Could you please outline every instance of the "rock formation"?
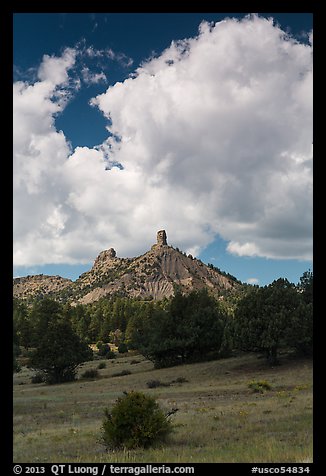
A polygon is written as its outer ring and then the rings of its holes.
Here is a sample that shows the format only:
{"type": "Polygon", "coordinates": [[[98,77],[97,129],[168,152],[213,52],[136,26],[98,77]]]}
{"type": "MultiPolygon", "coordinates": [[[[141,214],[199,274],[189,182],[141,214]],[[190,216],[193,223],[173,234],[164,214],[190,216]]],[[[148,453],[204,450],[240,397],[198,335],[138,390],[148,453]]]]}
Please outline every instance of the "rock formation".
{"type": "Polygon", "coordinates": [[[167,244],[167,235],[164,229],[157,232],[157,243],[152,246],[150,250],[140,256],[132,258],[118,258],[113,248],[101,252],[95,260],[92,268],[83,274],[74,282],[60,278],[47,277],[42,278],[32,277],[14,279],[14,295],[23,298],[31,297],[42,294],[49,294],[58,300],[84,304],[90,303],[106,296],[122,296],[135,298],[160,300],[173,295],[176,289],[180,289],[183,293],[187,293],[197,289],[208,288],[213,295],[220,296],[227,292],[236,291],[241,285],[236,279],[211,266],[207,266],[201,261],[174,248],[167,244]]]}
{"type": "Polygon", "coordinates": [[[167,245],[167,237],[166,232],[165,230],[161,230],[157,232],[157,245],[162,246],[163,244],[163,246],[167,245]]]}

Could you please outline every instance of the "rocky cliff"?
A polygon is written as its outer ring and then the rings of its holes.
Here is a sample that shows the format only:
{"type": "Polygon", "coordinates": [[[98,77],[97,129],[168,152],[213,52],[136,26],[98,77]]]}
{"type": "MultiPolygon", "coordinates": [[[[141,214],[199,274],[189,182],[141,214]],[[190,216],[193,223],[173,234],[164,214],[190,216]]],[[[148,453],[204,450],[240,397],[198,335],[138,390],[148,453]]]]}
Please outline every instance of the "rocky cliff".
{"type": "Polygon", "coordinates": [[[82,274],[75,282],[59,277],[43,276],[32,276],[14,279],[14,296],[26,298],[41,293],[52,296],[60,300],[86,304],[97,300],[105,296],[117,295],[138,298],[159,300],[172,296],[177,288],[186,293],[196,289],[209,288],[214,295],[221,295],[228,291],[236,290],[240,283],[211,266],[207,266],[203,262],[168,245],[166,233],[163,229],[157,233],[157,241],[148,252],[138,257],[132,258],[119,258],[113,248],[101,252],[95,260],[91,270],[82,274]]]}

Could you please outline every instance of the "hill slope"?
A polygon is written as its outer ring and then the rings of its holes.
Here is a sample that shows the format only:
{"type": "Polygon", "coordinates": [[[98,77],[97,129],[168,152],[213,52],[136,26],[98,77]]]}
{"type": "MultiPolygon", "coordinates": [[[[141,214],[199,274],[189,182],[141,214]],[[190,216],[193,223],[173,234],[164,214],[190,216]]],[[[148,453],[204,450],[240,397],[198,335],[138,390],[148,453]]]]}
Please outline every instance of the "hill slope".
{"type": "Polygon", "coordinates": [[[73,285],[73,281],[69,279],[58,276],[51,276],[41,274],[23,277],[14,278],[13,289],[13,295],[18,298],[23,299],[45,295],[56,295],[68,287],[73,285]]]}
{"type": "MultiPolygon", "coordinates": [[[[94,380],[83,379],[58,385],[31,384],[32,370],[25,367],[13,378],[13,413],[14,461],[28,463],[39,462],[134,463],[240,463],[300,463],[304,468],[313,457],[312,384],[312,360],[304,358],[300,359],[282,356],[282,365],[276,367],[266,366],[263,360],[252,354],[243,354],[226,359],[190,364],[162,369],[154,369],[153,364],[141,356],[130,354],[119,355],[109,363],[106,358],[95,363],[106,362],[106,367],[99,371],[100,377],[94,380]],[[122,392],[133,390],[144,392],[155,397],[165,412],[175,407],[180,410],[172,417],[175,428],[167,444],[153,448],[127,451],[121,450],[107,452],[100,444],[101,429],[105,408],[111,407],[122,392]],[[248,386],[249,381],[263,381],[270,383],[271,389],[262,394],[253,392],[248,386]],[[149,388],[148,382],[162,382],[159,388],[149,388]],[[126,375],[116,376],[124,370],[126,375]]],[[[79,377],[87,370],[94,369],[94,361],[85,364],[80,370],[79,377]]]]}
{"type": "Polygon", "coordinates": [[[139,257],[131,258],[118,258],[114,249],[102,251],[97,257],[91,270],[82,274],[75,282],[63,278],[40,275],[14,279],[14,296],[25,298],[32,297],[40,294],[51,295],[57,299],[84,304],[92,302],[108,295],[118,295],[130,297],[159,300],[173,295],[177,286],[183,292],[188,292],[206,287],[216,295],[229,291],[236,290],[239,286],[239,282],[221,273],[216,269],[208,266],[199,260],[183,253],[167,244],[165,230],[157,232],[157,243],[147,252],[139,257]]]}

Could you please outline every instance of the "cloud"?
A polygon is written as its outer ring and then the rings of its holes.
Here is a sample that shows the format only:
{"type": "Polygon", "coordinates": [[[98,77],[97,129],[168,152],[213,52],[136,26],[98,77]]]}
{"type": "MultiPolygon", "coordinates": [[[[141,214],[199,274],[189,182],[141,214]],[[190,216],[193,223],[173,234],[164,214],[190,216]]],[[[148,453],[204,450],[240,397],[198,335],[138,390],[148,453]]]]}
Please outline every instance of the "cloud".
{"type": "Polygon", "coordinates": [[[84,68],[83,66],[81,73],[82,73],[83,81],[87,84],[97,84],[101,82],[107,82],[107,78],[104,72],[99,73],[95,73],[91,72],[89,68],[85,66],[84,68]]]}
{"type": "MultiPolygon", "coordinates": [[[[50,262],[80,263],[90,261],[103,249],[113,246],[120,256],[132,256],[146,250],[155,240],[156,230],[167,229],[169,243],[197,254],[218,235],[229,242],[228,252],[242,256],[311,259],[312,244],[312,48],[289,37],[269,20],[252,15],[242,20],[227,19],[214,25],[203,22],[196,37],[174,42],[161,54],[142,63],[128,79],[112,86],[91,101],[108,119],[109,138],[97,148],[78,147],[72,152],[63,133],[55,129],[55,116],[63,107],[54,91],[65,91],[74,55],[66,52],[58,61],[45,57],[39,71],[39,81],[31,85],[17,82],[14,86],[15,106],[14,122],[17,131],[15,142],[15,263],[29,265],[50,262]]],[[[88,54],[99,58],[99,50],[91,48],[88,54]]]]}
{"type": "Polygon", "coordinates": [[[110,48],[106,48],[100,49],[96,48],[93,46],[82,46],[82,44],[86,42],[82,41],[79,46],[80,48],[80,53],[91,59],[107,59],[118,62],[121,66],[127,68],[131,67],[133,63],[133,59],[122,52],[116,52],[110,48]]]}
{"type": "Polygon", "coordinates": [[[308,259],[311,255],[312,199],[311,161],[312,157],[312,56],[311,47],[291,39],[270,21],[254,16],[240,21],[230,19],[214,25],[203,22],[198,37],[173,43],[162,54],[139,67],[134,78],[112,87],[93,101],[112,122],[111,132],[122,140],[108,139],[112,157],[127,169],[142,170],[148,182],[169,197],[171,192],[178,192],[179,199],[175,203],[172,211],[192,209],[191,218],[186,213],[181,223],[184,230],[205,229],[206,237],[217,233],[230,242],[229,251],[241,255],[308,259]]]}
{"type": "Polygon", "coordinates": [[[69,77],[68,72],[70,68],[74,65],[76,57],[76,50],[72,48],[66,48],[63,53],[61,57],[50,56],[44,54],[42,62],[38,71],[38,77],[40,81],[46,82],[46,81],[50,82],[53,86],[64,85],[69,81],[69,77]]]}
{"type": "Polygon", "coordinates": [[[57,236],[54,232],[56,208],[59,212],[63,196],[61,186],[59,182],[60,172],[71,151],[68,143],[62,131],[57,131],[55,124],[55,116],[63,110],[71,93],[71,87],[68,72],[74,65],[76,55],[69,49],[64,51],[62,57],[58,58],[45,56],[38,72],[39,81],[31,84],[21,81],[14,83],[13,90],[13,163],[14,247],[14,264],[22,264],[52,262],[51,254],[55,248],[51,242],[51,236],[57,236]],[[50,246],[48,250],[47,239],[50,246]]]}
{"type": "Polygon", "coordinates": [[[254,285],[258,285],[259,283],[259,279],[252,277],[253,278],[249,278],[245,281],[249,284],[254,285]]]}
{"type": "Polygon", "coordinates": [[[249,242],[241,243],[232,241],[231,240],[227,246],[227,251],[228,251],[232,254],[234,254],[240,256],[251,256],[251,257],[260,255],[259,254],[259,250],[255,243],[249,242]]]}

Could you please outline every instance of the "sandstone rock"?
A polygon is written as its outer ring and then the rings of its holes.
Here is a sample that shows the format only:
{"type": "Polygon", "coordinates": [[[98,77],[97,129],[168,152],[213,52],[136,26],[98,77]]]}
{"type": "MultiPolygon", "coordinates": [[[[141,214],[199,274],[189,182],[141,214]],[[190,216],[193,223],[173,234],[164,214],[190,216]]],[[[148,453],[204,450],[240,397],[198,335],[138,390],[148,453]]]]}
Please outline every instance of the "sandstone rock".
{"type": "Polygon", "coordinates": [[[110,249],[102,251],[98,256],[96,259],[94,264],[98,264],[102,262],[106,262],[107,260],[111,260],[116,258],[116,251],[112,248],[110,248],[110,249]]]}
{"type": "Polygon", "coordinates": [[[165,230],[161,230],[157,232],[157,245],[167,245],[167,236],[165,230]]]}
{"type": "Polygon", "coordinates": [[[82,274],[75,282],[58,277],[47,277],[33,276],[14,280],[14,295],[23,299],[34,295],[49,294],[59,299],[67,300],[74,305],[78,303],[87,304],[104,297],[118,295],[134,298],[159,300],[173,295],[176,287],[186,293],[204,288],[208,288],[215,296],[220,296],[225,292],[235,292],[240,285],[216,269],[207,266],[198,259],[184,253],[167,244],[167,235],[165,230],[158,230],[157,235],[157,243],[152,246],[151,250],[138,257],[130,258],[118,258],[113,248],[101,252],[96,259],[91,270],[82,274]]]}
{"type": "Polygon", "coordinates": [[[109,248],[111,249],[107,250],[107,257],[110,258],[115,258],[116,256],[116,252],[113,248],[109,248]]]}

